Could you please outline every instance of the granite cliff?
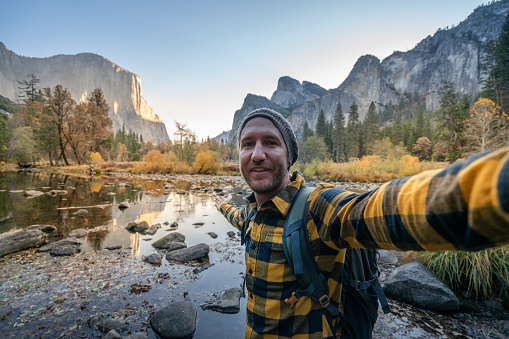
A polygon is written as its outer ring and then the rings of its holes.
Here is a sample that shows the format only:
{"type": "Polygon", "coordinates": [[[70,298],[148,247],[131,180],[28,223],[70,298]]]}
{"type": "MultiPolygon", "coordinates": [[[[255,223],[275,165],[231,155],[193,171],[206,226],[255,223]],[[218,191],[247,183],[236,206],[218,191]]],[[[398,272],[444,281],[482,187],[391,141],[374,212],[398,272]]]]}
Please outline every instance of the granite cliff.
{"type": "Polygon", "coordinates": [[[439,108],[441,80],[446,80],[454,83],[459,94],[474,98],[480,90],[481,73],[479,68],[481,59],[488,42],[498,37],[509,10],[509,0],[503,0],[476,8],[470,16],[455,27],[439,30],[432,36],[430,35],[417,44],[415,48],[406,52],[396,52],[381,61],[373,55],[364,55],[359,58],[346,79],[335,89],[325,90],[319,86],[304,81],[302,85],[296,80],[286,76],[279,79],[278,86],[271,99],[256,97],[251,94],[247,96],[241,109],[235,112],[229,142],[235,140],[239,123],[251,109],[266,107],[277,109],[286,116],[300,137],[305,120],[313,130],[319,113],[323,109],[327,121],[332,121],[338,102],[346,115],[353,101],[358,105],[360,117],[363,121],[372,100],[382,111],[387,104],[399,102],[405,94],[416,94],[425,98],[426,109],[435,110],[439,108]]]}
{"type": "Polygon", "coordinates": [[[101,88],[111,109],[109,115],[113,123],[113,130],[121,129],[124,124],[127,131],[131,130],[142,135],[145,141],[150,141],[154,143],[167,142],[169,138],[164,123],[148,104],[141,94],[141,82],[140,77],[124,69],[105,58],[95,54],[85,53],[74,55],[59,55],[46,58],[31,58],[18,55],[6,48],[4,44],[0,42],[0,95],[17,102],[19,82],[25,80],[28,74],[35,74],[40,80],[40,87],[53,87],[59,84],[68,89],[77,102],[86,97],[96,88],[101,88]]]}

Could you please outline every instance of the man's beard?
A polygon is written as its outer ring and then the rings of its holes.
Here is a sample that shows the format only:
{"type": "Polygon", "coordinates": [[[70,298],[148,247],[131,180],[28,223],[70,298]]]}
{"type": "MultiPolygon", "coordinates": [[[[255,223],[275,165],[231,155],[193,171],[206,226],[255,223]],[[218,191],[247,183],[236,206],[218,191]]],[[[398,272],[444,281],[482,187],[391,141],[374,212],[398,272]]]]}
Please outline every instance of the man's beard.
{"type": "Polygon", "coordinates": [[[273,176],[269,182],[263,183],[256,182],[256,180],[252,180],[246,175],[245,170],[241,167],[241,172],[245,180],[248,185],[252,190],[254,192],[258,194],[267,194],[272,192],[275,190],[279,189],[288,174],[286,170],[286,161],[279,161],[274,167],[276,170],[273,176]]]}

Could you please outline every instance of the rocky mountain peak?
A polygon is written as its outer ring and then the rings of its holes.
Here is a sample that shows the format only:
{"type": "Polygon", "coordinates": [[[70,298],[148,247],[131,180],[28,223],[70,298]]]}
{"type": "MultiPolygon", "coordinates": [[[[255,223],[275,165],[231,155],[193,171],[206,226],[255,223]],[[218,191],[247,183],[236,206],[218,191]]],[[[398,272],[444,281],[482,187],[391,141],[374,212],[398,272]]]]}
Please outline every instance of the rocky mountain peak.
{"type": "Polygon", "coordinates": [[[322,95],[318,94],[327,91],[316,84],[306,82],[306,87],[298,81],[288,76],[284,76],[280,78],[279,77],[277,89],[273,94],[271,98],[271,101],[285,108],[292,108],[303,104],[304,102],[318,99],[322,95]]]}

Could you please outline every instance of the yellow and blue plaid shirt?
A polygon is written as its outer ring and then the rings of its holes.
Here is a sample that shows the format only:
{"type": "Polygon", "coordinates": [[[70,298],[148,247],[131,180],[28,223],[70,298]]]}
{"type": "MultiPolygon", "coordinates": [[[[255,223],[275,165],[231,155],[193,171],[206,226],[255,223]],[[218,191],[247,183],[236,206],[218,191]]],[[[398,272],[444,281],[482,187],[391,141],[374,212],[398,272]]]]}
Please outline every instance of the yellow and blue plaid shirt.
{"type": "MultiPolygon", "coordinates": [[[[509,243],[509,148],[494,152],[477,154],[441,170],[424,172],[418,175],[391,181],[372,191],[362,194],[337,189],[331,184],[323,183],[316,187],[309,197],[306,211],[309,220],[307,225],[312,251],[319,266],[328,281],[330,300],[335,306],[339,305],[341,290],[341,276],[346,247],[436,251],[443,250],[476,250],[509,243]]],[[[248,292],[246,338],[332,338],[327,322],[318,303],[304,296],[292,308],[284,301],[298,288],[298,282],[287,262],[283,249],[282,240],[283,227],[293,196],[306,183],[300,173],[295,172],[292,176],[290,185],[257,208],[253,194],[247,198],[247,204],[257,211],[246,230],[246,284],[248,292]]],[[[232,225],[240,229],[246,221],[247,207],[237,208],[225,202],[221,206],[221,211],[232,225]]]]}

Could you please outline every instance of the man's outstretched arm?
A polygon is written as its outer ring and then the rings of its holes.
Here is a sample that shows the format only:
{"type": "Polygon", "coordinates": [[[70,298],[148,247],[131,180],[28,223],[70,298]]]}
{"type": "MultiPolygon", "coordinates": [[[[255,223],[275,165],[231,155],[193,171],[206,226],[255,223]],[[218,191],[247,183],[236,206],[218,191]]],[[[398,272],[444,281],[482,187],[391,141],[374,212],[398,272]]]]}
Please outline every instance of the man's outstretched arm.
{"type": "Polygon", "coordinates": [[[316,213],[321,205],[322,212],[332,216],[327,220],[316,222],[319,233],[327,232],[334,243],[340,247],[350,246],[406,250],[426,250],[433,251],[457,249],[464,250],[476,250],[509,243],[509,147],[493,152],[486,152],[473,155],[466,160],[455,163],[442,170],[424,172],[414,176],[394,180],[373,191],[363,194],[355,194],[334,189],[330,193],[325,187],[312,193],[311,199],[316,202],[327,200],[327,205],[316,203],[312,208],[316,213]]]}
{"type": "Polygon", "coordinates": [[[230,194],[228,197],[218,196],[215,197],[215,206],[217,210],[221,212],[232,225],[236,228],[240,230],[241,229],[247,214],[245,206],[241,208],[236,207],[231,205],[232,197],[230,194]]]}

